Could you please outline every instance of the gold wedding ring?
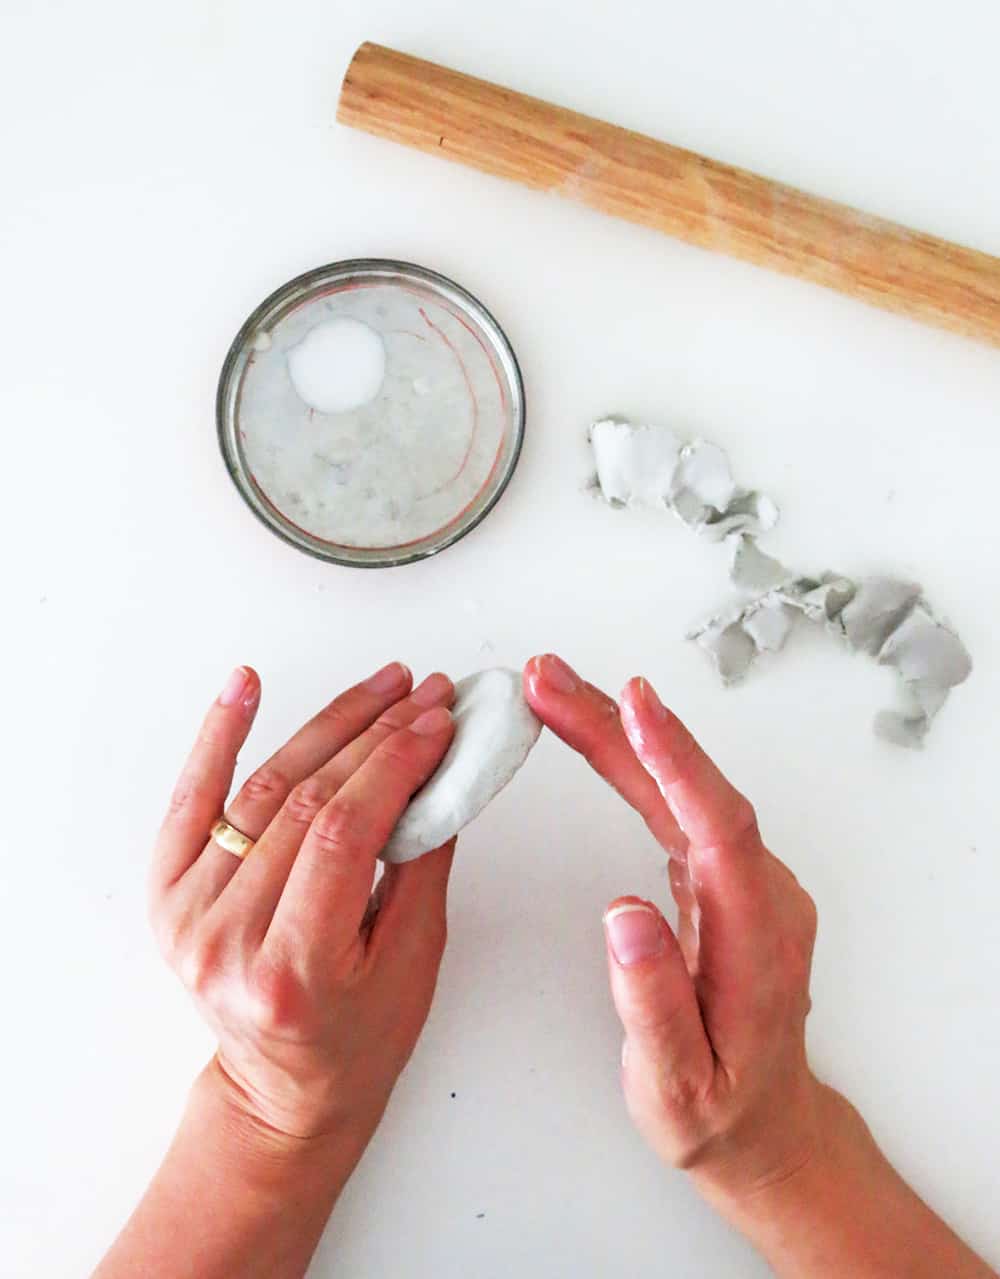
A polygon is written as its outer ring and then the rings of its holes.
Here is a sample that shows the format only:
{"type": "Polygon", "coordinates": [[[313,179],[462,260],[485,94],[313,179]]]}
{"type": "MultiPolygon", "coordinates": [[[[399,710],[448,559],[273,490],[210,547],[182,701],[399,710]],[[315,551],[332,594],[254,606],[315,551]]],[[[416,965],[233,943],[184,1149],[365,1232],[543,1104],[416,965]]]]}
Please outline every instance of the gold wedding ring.
{"type": "Polygon", "coordinates": [[[220,817],[213,825],[210,832],[211,840],[228,852],[242,860],[254,846],[255,842],[220,817]]]}

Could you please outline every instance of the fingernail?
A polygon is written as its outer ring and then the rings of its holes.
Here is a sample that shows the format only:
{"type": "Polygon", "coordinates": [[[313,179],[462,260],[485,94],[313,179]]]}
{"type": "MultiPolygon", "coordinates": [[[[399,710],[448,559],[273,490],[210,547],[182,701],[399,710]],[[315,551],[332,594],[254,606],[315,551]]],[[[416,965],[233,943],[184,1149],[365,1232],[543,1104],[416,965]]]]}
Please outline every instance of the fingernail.
{"type": "Polygon", "coordinates": [[[414,721],[410,727],[413,732],[422,735],[433,735],[443,732],[450,724],[452,718],[449,709],[439,706],[425,712],[414,721]]]}
{"type": "Polygon", "coordinates": [[[434,673],[425,679],[413,692],[410,699],[415,705],[422,707],[432,707],[441,701],[450,694],[452,687],[451,679],[440,673],[434,673]]]}
{"type": "Polygon", "coordinates": [[[575,672],[563,661],[559,657],[549,653],[537,660],[536,667],[541,682],[556,692],[567,694],[575,692],[580,687],[580,682],[575,672]]]}
{"type": "Polygon", "coordinates": [[[639,702],[651,715],[658,719],[665,719],[668,713],[651,684],[644,678],[640,677],[636,683],[636,693],[639,702]]]}
{"type": "Polygon", "coordinates": [[[654,957],[662,953],[665,943],[662,925],[659,916],[649,907],[636,902],[615,907],[605,914],[604,923],[612,953],[620,965],[629,966],[654,957]]]}
{"type": "Polygon", "coordinates": [[[250,680],[249,671],[244,667],[237,667],[232,672],[218,698],[219,705],[230,706],[237,702],[244,693],[250,680]]]}
{"type": "Polygon", "coordinates": [[[410,677],[409,669],[401,663],[393,662],[381,669],[364,681],[364,686],[370,690],[377,693],[386,694],[402,688],[407,682],[410,677]]]}

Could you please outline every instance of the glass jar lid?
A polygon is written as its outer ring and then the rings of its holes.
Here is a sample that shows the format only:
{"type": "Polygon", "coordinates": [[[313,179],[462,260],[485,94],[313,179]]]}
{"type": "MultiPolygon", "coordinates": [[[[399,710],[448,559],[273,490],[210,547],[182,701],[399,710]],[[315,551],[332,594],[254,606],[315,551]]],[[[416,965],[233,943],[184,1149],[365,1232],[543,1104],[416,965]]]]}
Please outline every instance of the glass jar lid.
{"type": "Polygon", "coordinates": [[[519,367],[506,336],[486,308],[457,284],[427,269],[389,260],[354,260],[321,267],[289,282],[264,301],[242,326],[224,362],[217,397],[218,432],[224,459],[238,490],[256,515],[280,537],[312,555],[344,565],[374,567],[405,564],[439,552],[476,526],[496,504],[517,464],[524,431],[524,393],[519,367]]]}

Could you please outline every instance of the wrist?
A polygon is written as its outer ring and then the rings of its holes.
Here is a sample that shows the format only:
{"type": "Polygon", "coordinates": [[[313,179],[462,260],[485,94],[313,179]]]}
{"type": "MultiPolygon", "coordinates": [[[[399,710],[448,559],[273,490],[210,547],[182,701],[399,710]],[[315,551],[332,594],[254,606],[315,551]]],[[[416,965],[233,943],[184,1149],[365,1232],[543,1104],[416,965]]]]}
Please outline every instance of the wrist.
{"type": "Polygon", "coordinates": [[[359,1160],[370,1135],[346,1121],[318,1135],[305,1137],[289,1134],[267,1123],[256,1113],[247,1096],[213,1057],[192,1085],[182,1126],[197,1134],[206,1159],[228,1179],[252,1192],[280,1195],[292,1185],[298,1194],[305,1190],[330,1198],[331,1206],[359,1160]]]}
{"type": "Polygon", "coordinates": [[[859,1113],[842,1095],[816,1082],[817,1130],[810,1156],[781,1176],[715,1204],[764,1256],[780,1279],[808,1275],[813,1279],[841,1279],[845,1275],[866,1279],[906,1273],[914,1279],[936,1279],[944,1273],[957,1279],[986,1279],[994,1273],[924,1204],[883,1155],[859,1113]]]}
{"type": "Polygon", "coordinates": [[[802,1146],[801,1155],[773,1177],[714,1199],[716,1208],[763,1254],[778,1275],[799,1274],[808,1258],[810,1275],[842,1274],[848,1257],[857,1275],[882,1272],[867,1269],[868,1243],[886,1217],[906,1219],[913,1195],[880,1150],[859,1112],[839,1093],[813,1079],[815,1094],[815,1125],[802,1146]]]}
{"type": "Polygon", "coordinates": [[[808,1121],[803,1117],[801,1136],[767,1164],[767,1173],[725,1185],[713,1180],[700,1189],[737,1228],[754,1239],[781,1227],[786,1219],[796,1218],[829,1201],[835,1190],[841,1194],[849,1187],[862,1164],[869,1174],[884,1162],[860,1115],[841,1094],[810,1077],[808,1121]]]}
{"type": "Polygon", "coordinates": [[[315,1136],[296,1136],[267,1125],[215,1058],[196,1078],[178,1131],[149,1189],[97,1273],[110,1279],[140,1273],[151,1276],[178,1275],[178,1255],[184,1274],[196,1274],[210,1279],[239,1275],[251,1279],[304,1275],[317,1242],[340,1193],[364,1149],[368,1134],[345,1122],[315,1136]]]}

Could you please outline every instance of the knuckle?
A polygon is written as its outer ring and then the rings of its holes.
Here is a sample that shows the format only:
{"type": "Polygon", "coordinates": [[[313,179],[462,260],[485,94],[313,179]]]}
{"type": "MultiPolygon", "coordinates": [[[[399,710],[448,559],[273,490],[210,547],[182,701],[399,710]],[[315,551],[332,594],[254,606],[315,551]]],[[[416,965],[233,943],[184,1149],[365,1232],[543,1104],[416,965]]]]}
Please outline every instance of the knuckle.
{"type": "Polygon", "coordinates": [[[181,921],[173,916],[169,916],[151,906],[150,913],[150,922],[154,937],[161,954],[170,968],[176,968],[181,952],[184,931],[181,921]]]}
{"type": "Polygon", "coordinates": [[[689,773],[705,760],[705,756],[693,734],[668,707],[667,716],[667,725],[670,731],[670,754],[672,763],[677,772],[689,773]]]}
{"type": "Polygon", "coordinates": [[[585,682],[584,686],[596,712],[606,717],[619,721],[620,711],[618,703],[601,689],[589,682],[585,682]]]}
{"type": "Polygon", "coordinates": [[[789,925],[778,937],[780,963],[794,983],[801,984],[808,981],[817,930],[818,913],[813,899],[803,890],[798,890],[798,899],[789,925]]]}
{"type": "Polygon", "coordinates": [[[352,847],[363,833],[368,825],[367,816],[362,806],[346,798],[342,798],[321,811],[312,823],[311,836],[320,849],[333,853],[352,847]]]}
{"type": "Polygon", "coordinates": [[[733,840],[743,841],[749,838],[759,838],[759,829],[757,815],[753,806],[747,798],[741,794],[737,794],[734,798],[731,815],[732,835],[733,840]]]}
{"type": "Polygon", "coordinates": [[[788,932],[775,938],[767,966],[758,983],[755,997],[748,1010],[749,1023],[755,1036],[763,1042],[777,1030],[800,1020],[803,1014],[803,1008],[808,1004],[811,963],[811,946],[794,933],[788,932]]]}
{"type": "Polygon", "coordinates": [[[281,1035],[304,1026],[309,1002],[306,987],[294,969],[288,964],[275,962],[269,957],[261,957],[252,967],[248,976],[249,1016],[255,1027],[264,1034],[281,1035]]]}
{"type": "Polygon", "coordinates": [[[248,777],[241,789],[239,799],[253,804],[281,802],[290,790],[290,784],[280,769],[269,761],[257,769],[248,777]]]}
{"type": "Polygon", "coordinates": [[[168,806],[168,817],[182,817],[198,805],[200,801],[208,793],[208,787],[203,775],[187,769],[178,780],[171,794],[168,806]]]}
{"type": "Polygon", "coordinates": [[[312,822],[323,806],[327,797],[326,786],[315,777],[311,777],[295,786],[290,792],[284,806],[285,814],[298,824],[307,825],[312,822]]]}
{"type": "Polygon", "coordinates": [[[394,704],[381,714],[377,720],[375,726],[385,731],[395,732],[407,726],[421,709],[406,702],[399,702],[394,704]]]}
{"type": "Polygon", "coordinates": [[[620,1010],[623,1021],[630,1027],[642,1032],[645,1037],[663,1045],[671,1044],[682,1031],[685,1009],[679,1004],[665,999],[657,988],[657,982],[655,974],[651,982],[634,979],[619,996],[620,1010]]]}
{"type": "Polygon", "coordinates": [[[783,941],[780,958],[785,988],[795,995],[808,985],[812,950],[811,943],[805,942],[796,937],[790,937],[783,941]]]}
{"type": "Polygon", "coordinates": [[[600,776],[608,778],[614,771],[617,742],[603,734],[594,736],[589,734],[580,741],[579,749],[584,759],[600,776]]]}
{"type": "Polygon", "coordinates": [[[224,938],[216,932],[202,930],[185,945],[176,957],[175,969],[186,987],[196,996],[203,997],[209,995],[221,976],[223,970],[224,938]]]}
{"type": "Polygon", "coordinates": [[[408,785],[412,783],[419,770],[419,756],[416,739],[413,735],[396,734],[385,742],[378,752],[378,768],[384,779],[408,785]]]}
{"type": "Polygon", "coordinates": [[[325,706],[316,714],[316,719],[320,725],[340,736],[345,736],[353,737],[357,730],[357,715],[352,713],[352,700],[347,694],[325,706]]]}

